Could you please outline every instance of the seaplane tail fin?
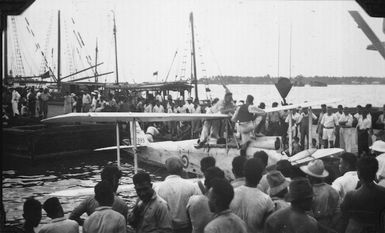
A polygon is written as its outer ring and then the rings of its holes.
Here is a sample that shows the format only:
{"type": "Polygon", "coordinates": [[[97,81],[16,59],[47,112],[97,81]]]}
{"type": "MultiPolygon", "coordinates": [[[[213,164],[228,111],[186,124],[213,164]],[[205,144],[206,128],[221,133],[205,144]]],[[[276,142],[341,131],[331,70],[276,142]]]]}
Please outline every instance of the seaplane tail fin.
{"type": "Polygon", "coordinates": [[[370,44],[368,47],[377,50],[385,60],[385,47],[370,27],[363,18],[358,11],[349,11],[349,13],[353,18],[358,25],[359,28],[361,29],[371,42],[372,43],[372,47],[370,44]]]}
{"type": "Polygon", "coordinates": [[[147,137],[145,133],[141,128],[139,123],[137,121],[136,124],[136,131],[137,145],[142,146],[146,146],[150,144],[150,142],[149,142],[147,137]]]}

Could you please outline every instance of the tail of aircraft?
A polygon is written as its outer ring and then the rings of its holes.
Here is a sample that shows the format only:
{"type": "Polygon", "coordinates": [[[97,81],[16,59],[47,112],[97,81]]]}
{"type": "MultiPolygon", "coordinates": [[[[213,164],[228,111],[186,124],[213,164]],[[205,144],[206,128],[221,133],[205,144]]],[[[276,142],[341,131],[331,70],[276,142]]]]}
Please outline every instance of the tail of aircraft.
{"type": "MultiPolygon", "coordinates": [[[[353,18],[357,24],[360,29],[361,29],[371,42],[373,44],[368,45],[366,49],[373,50],[377,50],[385,60],[385,42],[381,42],[378,38],[377,36],[369,26],[363,18],[358,11],[349,11],[349,13],[353,18]]],[[[383,28],[385,34],[385,21],[384,19],[383,28]]]]}
{"type": "MultiPolygon", "coordinates": [[[[144,130],[141,129],[140,125],[136,120],[136,133],[137,145],[144,146],[149,144],[151,142],[149,142],[145,133],[144,130]]],[[[131,136],[132,138],[132,135],[131,136]]]]}

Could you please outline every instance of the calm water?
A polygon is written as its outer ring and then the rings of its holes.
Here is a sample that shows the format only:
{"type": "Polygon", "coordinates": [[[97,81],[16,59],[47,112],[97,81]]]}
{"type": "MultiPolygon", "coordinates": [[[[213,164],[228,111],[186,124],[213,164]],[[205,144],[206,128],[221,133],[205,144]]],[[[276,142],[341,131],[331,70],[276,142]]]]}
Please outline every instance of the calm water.
{"type": "MultiPolygon", "coordinates": [[[[26,198],[33,196],[42,203],[49,198],[48,193],[70,189],[93,187],[100,179],[100,173],[104,166],[115,161],[116,157],[114,152],[104,154],[96,153],[85,156],[49,161],[39,162],[34,164],[16,161],[7,161],[6,165],[3,164],[3,188],[3,201],[5,208],[7,220],[7,224],[14,225],[22,224],[23,220],[22,213],[22,207],[26,198]]],[[[132,184],[133,168],[132,161],[122,153],[122,165],[123,175],[120,184],[132,184]]],[[[70,213],[86,196],[79,197],[60,197],[61,202],[66,216],[68,217],[70,213]]],[[[165,176],[165,171],[154,167],[139,165],[142,169],[152,174],[153,180],[162,180],[165,176]]],[[[135,202],[136,193],[133,191],[118,193],[127,203],[130,208],[135,202]]],[[[46,224],[49,220],[43,210],[43,216],[41,224],[46,224]]]]}
{"type": "MultiPolygon", "coordinates": [[[[336,106],[339,104],[350,107],[354,107],[358,105],[365,105],[370,102],[372,106],[379,107],[385,105],[385,85],[330,85],[326,87],[313,87],[309,86],[301,87],[293,87],[287,97],[287,101],[293,103],[308,101],[316,101],[328,98],[338,98],[342,100],[339,102],[331,105],[336,106]]],[[[228,85],[228,87],[233,94],[233,98],[236,100],[245,99],[248,94],[254,95],[254,103],[264,102],[268,107],[275,101],[280,102],[281,98],[275,86],[273,85],[228,85]]],[[[212,98],[218,97],[219,98],[223,98],[225,92],[223,87],[220,85],[209,85],[212,98]]],[[[205,85],[199,85],[198,88],[200,98],[206,98],[205,85]]]]}

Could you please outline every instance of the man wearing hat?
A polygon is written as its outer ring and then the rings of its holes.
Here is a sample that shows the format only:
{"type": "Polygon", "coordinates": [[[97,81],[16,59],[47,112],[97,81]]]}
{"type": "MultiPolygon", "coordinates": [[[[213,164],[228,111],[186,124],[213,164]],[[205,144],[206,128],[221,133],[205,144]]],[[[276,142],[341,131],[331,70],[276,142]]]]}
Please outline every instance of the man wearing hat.
{"type": "Polygon", "coordinates": [[[283,209],[278,210],[268,217],[265,223],[264,228],[265,233],[287,232],[306,233],[312,232],[313,233],[318,232],[317,220],[307,214],[307,212],[311,210],[313,194],[313,190],[311,185],[308,179],[304,178],[299,178],[292,181],[289,186],[289,192],[288,199],[291,203],[291,206],[283,209]]]}
{"type": "Polygon", "coordinates": [[[186,112],[191,113],[193,113],[194,108],[194,104],[191,102],[193,101],[192,97],[188,97],[184,106],[182,107],[184,108],[186,112]]]}
{"type": "Polygon", "coordinates": [[[319,159],[317,159],[310,162],[306,165],[299,167],[308,176],[309,180],[313,187],[314,194],[312,208],[314,217],[320,224],[329,228],[333,227],[333,216],[337,215],[339,200],[339,195],[336,190],[332,188],[329,184],[325,183],[324,180],[329,174],[325,169],[323,161],[319,159]]]}
{"type": "Polygon", "coordinates": [[[267,174],[267,181],[269,185],[268,193],[272,199],[272,200],[274,204],[274,211],[285,208],[290,206],[290,205],[285,199],[285,197],[288,193],[288,189],[290,181],[289,179],[285,178],[281,172],[276,170],[273,170],[267,174]]]}
{"type": "Polygon", "coordinates": [[[377,173],[376,173],[378,184],[385,187],[385,142],[381,140],[378,140],[377,142],[376,140],[370,148],[374,153],[378,162],[379,166],[377,173]]]}
{"type": "Polygon", "coordinates": [[[167,159],[165,163],[167,170],[170,175],[165,178],[164,182],[160,183],[155,189],[156,193],[167,202],[170,209],[171,218],[174,232],[191,232],[191,224],[189,219],[187,215],[187,211],[186,207],[191,196],[195,195],[199,195],[201,193],[198,187],[192,183],[182,178],[181,176],[183,172],[183,163],[181,159],[177,157],[172,157],[167,159]]]}

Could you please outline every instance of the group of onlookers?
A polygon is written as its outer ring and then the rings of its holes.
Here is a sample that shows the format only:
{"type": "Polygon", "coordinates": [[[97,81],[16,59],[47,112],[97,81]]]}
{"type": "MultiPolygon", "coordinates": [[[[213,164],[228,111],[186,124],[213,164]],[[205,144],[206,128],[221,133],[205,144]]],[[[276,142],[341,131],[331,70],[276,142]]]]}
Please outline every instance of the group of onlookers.
{"type": "MultiPolygon", "coordinates": [[[[346,151],[340,157],[339,166],[340,176],[332,179],[325,179],[332,175],[324,161],[317,159],[300,166],[293,166],[286,159],[267,167],[268,155],[262,151],[256,152],[251,159],[242,154],[234,158],[232,164],[234,180],[228,180],[224,171],[217,167],[214,157],[204,157],[200,163],[203,179],[193,180],[183,179],[183,160],[177,157],[169,157],[165,163],[169,175],[160,183],[153,183],[149,174],[142,171],[134,175],[132,179],[138,199],[130,210],[124,200],[117,196],[117,190],[122,173],[117,166],[109,165],[104,168],[101,174],[101,180],[94,188],[95,194],[83,200],[71,213],[68,219],[65,218],[58,198],[52,197],[44,201],[43,208],[52,221],[42,226],[39,232],[51,232],[78,233],[80,224],[84,233],[125,232],[131,227],[135,232],[168,232],[193,233],[206,232],[226,233],[285,232],[293,233],[340,232],[381,232],[385,226],[385,141],[377,141],[370,147],[374,154],[360,157],[346,151]],[[85,221],[80,217],[85,213],[89,216],[85,221]]],[[[41,205],[36,199],[28,199],[24,205],[25,224],[21,232],[33,232],[33,228],[39,224],[41,217],[41,205]]]]}
{"type": "Polygon", "coordinates": [[[3,87],[2,93],[3,117],[7,119],[11,118],[24,117],[31,117],[46,118],[48,113],[48,100],[52,97],[48,89],[39,88],[31,87],[18,88],[10,87],[12,88],[3,87]]]}

